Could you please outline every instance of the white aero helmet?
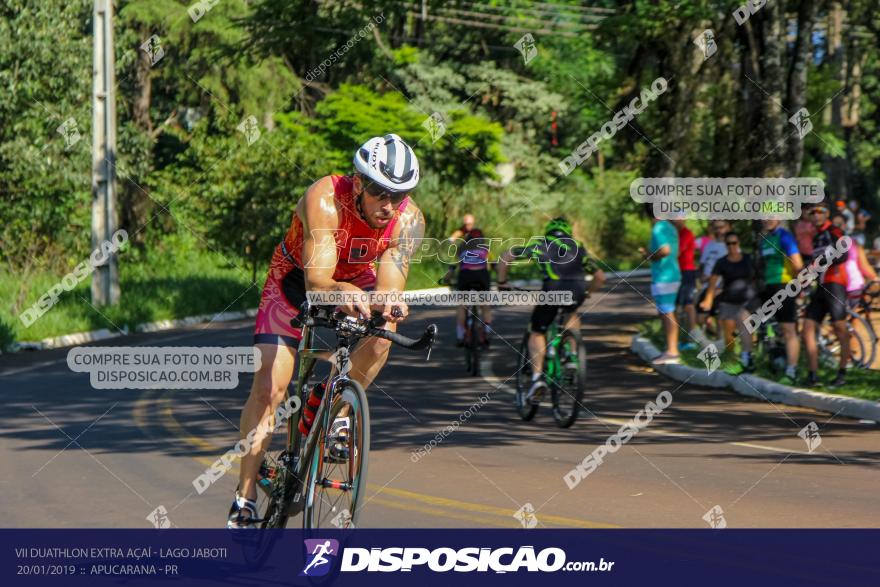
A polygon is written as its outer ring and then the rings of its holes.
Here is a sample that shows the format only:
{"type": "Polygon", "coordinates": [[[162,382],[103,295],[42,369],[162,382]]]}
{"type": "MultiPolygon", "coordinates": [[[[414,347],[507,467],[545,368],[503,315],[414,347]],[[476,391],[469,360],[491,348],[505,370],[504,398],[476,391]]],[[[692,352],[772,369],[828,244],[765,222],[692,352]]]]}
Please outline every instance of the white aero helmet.
{"type": "Polygon", "coordinates": [[[402,193],[409,192],[417,186],[419,179],[419,166],[417,158],[411,147],[407,144],[396,134],[388,134],[383,137],[374,137],[365,142],[356,152],[353,160],[356,170],[365,177],[389,192],[402,193]]]}

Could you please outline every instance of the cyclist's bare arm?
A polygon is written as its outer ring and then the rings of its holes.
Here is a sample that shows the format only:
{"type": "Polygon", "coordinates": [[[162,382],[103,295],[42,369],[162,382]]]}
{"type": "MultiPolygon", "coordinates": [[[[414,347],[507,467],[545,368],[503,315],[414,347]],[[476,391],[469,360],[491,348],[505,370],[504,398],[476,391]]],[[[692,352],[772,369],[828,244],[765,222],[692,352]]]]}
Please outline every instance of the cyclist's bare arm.
{"type": "MultiPolygon", "coordinates": [[[[347,291],[360,292],[360,288],[348,283],[335,281],[333,277],[338,259],[334,233],[339,228],[339,217],[335,205],[333,182],[328,176],[311,185],[305,195],[298,203],[296,213],[303,224],[303,246],[302,257],[307,291],[347,291]]],[[[369,315],[368,305],[362,301],[352,301],[340,305],[343,311],[351,315],[361,314],[369,315]]]]}
{"type": "Polygon", "coordinates": [[[606,276],[603,270],[597,269],[593,274],[593,278],[591,282],[589,291],[591,294],[598,290],[602,288],[606,281],[606,276]]]}
{"type": "MultiPolygon", "coordinates": [[[[425,219],[419,208],[411,200],[401,215],[393,230],[389,247],[379,258],[376,288],[378,292],[399,292],[404,290],[413,256],[421,245],[425,227],[425,219]]],[[[403,320],[408,315],[408,307],[403,303],[394,304],[400,309],[402,316],[398,317],[391,315],[392,304],[387,304],[381,309],[385,320],[392,322],[403,320]]]]}
{"type": "Polygon", "coordinates": [[[800,253],[793,253],[789,258],[792,265],[792,269],[795,274],[800,273],[804,266],[804,262],[802,257],[800,253]]]}
{"type": "Polygon", "coordinates": [[[512,249],[505,251],[499,256],[496,268],[497,281],[500,285],[506,283],[508,274],[508,269],[510,264],[516,257],[512,249]]]}

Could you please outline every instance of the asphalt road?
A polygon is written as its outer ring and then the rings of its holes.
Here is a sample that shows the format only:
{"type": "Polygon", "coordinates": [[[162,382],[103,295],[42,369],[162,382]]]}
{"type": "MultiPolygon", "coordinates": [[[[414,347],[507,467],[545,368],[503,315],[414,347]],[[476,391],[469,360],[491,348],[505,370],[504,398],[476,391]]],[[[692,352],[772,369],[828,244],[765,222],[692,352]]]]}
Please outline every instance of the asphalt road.
{"type": "MultiPolygon", "coordinates": [[[[532,422],[521,422],[513,406],[512,379],[518,343],[529,315],[526,308],[498,310],[494,323],[500,335],[489,353],[481,379],[465,375],[461,351],[454,346],[452,309],[416,310],[403,332],[419,332],[429,321],[439,324],[441,335],[428,363],[422,355],[397,349],[369,394],[373,428],[368,493],[360,523],[361,527],[521,527],[514,514],[529,503],[539,527],[708,527],[703,515],[718,505],[728,527],[880,527],[880,429],[877,424],[742,397],[730,392],[677,384],[657,374],[628,352],[629,339],[639,321],[651,315],[644,281],[632,281],[587,301],[584,331],[589,355],[588,412],[570,429],[557,429],[545,405],[532,422]],[[664,389],[673,393],[672,405],[571,491],[562,477],[664,389]],[[411,456],[476,403],[479,408],[421,460],[411,456]],[[817,424],[822,443],[811,454],[798,432],[811,421],[817,424]]],[[[223,525],[237,477],[237,467],[199,496],[191,481],[237,441],[237,422],[251,379],[244,376],[236,390],[179,391],[94,390],[87,375],[69,371],[64,350],[0,355],[0,386],[4,407],[0,420],[0,491],[4,497],[3,525],[9,527],[148,527],[147,515],[161,505],[176,527],[214,527],[223,525]]],[[[243,346],[250,344],[251,323],[231,322],[112,340],[117,345],[243,346]]]]}

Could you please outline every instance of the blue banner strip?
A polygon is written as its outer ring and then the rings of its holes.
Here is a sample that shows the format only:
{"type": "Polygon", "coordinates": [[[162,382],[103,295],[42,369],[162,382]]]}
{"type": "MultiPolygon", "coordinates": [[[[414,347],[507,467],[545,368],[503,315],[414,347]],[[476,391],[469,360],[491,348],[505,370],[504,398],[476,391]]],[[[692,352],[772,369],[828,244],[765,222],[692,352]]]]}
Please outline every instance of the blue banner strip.
{"type": "Polygon", "coordinates": [[[550,580],[555,585],[634,585],[647,583],[665,585],[880,585],[880,573],[875,560],[880,539],[880,530],[450,530],[250,531],[208,530],[72,529],[68,530],[0,529],[0,583],[4,585],[100,586],[179,585],[374,585],[474,585],[528,585],[550,580]]]}

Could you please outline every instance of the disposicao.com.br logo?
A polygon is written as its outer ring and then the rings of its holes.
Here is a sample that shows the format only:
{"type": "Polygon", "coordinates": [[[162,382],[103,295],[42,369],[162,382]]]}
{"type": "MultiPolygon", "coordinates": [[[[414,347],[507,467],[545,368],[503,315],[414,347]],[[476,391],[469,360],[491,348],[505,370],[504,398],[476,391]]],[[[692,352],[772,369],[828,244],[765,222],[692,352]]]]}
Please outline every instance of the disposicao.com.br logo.
{"type": "MultiPolygon", "coordinates": [[[[486,547],[467,547],[458,549],[447,547],[431,549],[419,547],[399,547],[373,548],[345,547],[341,552],[340,572],[407,572],[423,569],[441,573],[450,572],[491,572],[495,573],[577,571],[610,571],[615,563],[611,561],[567,561],[566,553],[562,548],[551,547],[536,551],[533,546],[522,546],[517,548],[509,547],[492,548],[486,547]]],[[[300,575],[313,576],[326,574],[332,567],[333,560],[338,554],[338,542],[334,540],[322,540],[306,540],[307,560],[306,565],[300,575]]]]}
{"type": "Polygon", "coordinates": [[[331,570],[336,559],[339,553],[339,544],[338,540],[332,539],[305,539],[304,541],[307,555],[306,564],[299,575],[313,577],[326,575],[331,570]]]}

